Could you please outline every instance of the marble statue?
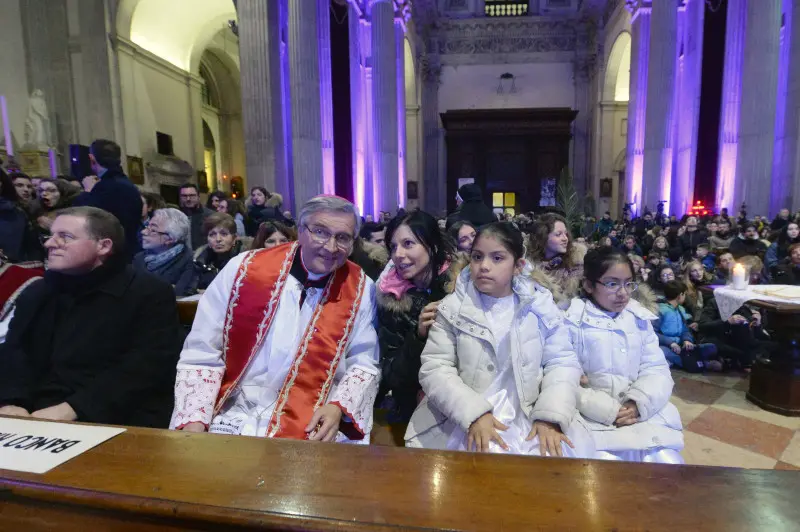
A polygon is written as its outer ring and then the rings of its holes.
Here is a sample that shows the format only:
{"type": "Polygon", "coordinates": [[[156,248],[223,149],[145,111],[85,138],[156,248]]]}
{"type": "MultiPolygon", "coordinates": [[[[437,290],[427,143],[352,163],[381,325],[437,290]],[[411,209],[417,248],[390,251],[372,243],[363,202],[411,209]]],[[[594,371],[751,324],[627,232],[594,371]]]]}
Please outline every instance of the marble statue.
{"type": "Polygon", "coordinates": [[[42,151],[46,151],[52,146],[51,137],[50,121],[44,94],[43,90],[37,89],[30,95],[28,114],[25,125],[25,143],[26,147],[42,151]]]}

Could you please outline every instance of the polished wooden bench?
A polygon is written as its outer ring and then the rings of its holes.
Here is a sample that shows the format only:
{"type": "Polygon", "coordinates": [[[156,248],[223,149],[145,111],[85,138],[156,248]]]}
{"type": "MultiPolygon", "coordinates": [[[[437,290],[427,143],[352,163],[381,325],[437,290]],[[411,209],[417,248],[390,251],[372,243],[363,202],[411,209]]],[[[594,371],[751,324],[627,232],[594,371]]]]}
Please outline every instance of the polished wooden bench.
{"type": "Polygon", "coordinates": [[[0,530],[100,530],[275,529],[337,531],[424,529],[508,531],[537,530],[788,530],[800,524],[800,475],[796,472],[601,462],[584,460],[551,459],[285,441],[140,429],[131,430],[41,476],[0,470],[0,530]]]}

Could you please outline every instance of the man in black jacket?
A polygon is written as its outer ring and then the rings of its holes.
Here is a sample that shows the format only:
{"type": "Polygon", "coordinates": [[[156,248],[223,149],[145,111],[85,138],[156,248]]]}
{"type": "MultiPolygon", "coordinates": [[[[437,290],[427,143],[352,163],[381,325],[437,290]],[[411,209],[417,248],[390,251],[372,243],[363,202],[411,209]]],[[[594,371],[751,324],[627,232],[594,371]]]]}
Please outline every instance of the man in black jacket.
{"type": "Polygon", "coordinates": [[[19,296],[5,343],[0,346],[0,414],[44,419],[167,428],[173,407],[173,388],[177,363],[183,339],[173,291],[169,285],[149,274],[135,271],[117,252],[125,247],[123,230],[117,219],[105,211],[90,206],[63,210],[52,224],[51,238],[45,243],[50,261],[44,279],[34,282],[19,296]]]}
{"type": "Polygon", "coordinates": [[[208,243],[203,230],[204,220],[214,212],[202,206],[200,202],[199,189],[194,183],[186,183],[179,189],[180,201],[180,210],[190,219],[191,233],[191,247],[194,251],[208,243]]]}
{"type": "Polygon", "coordinates": [[[483,225],[497,221],[496,217],[490,208],[484,203],[482,191],[478,185],[472,183],[461,186],[458,190],[457,197],[458,206],[456,210],[447,217],[446,224],[447,230],[454,224],[459,221],[466,221],[477,228],[483,225]]]}

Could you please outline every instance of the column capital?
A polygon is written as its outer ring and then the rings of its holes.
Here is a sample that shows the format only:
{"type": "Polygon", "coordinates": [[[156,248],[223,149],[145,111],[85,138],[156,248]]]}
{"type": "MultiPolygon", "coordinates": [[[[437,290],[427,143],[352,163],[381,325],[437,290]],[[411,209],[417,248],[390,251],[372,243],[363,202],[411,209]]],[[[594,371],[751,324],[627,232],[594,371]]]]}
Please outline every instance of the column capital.
{"type": "Polygon", "coordinates": [[[645,11],[649,13],[652,8],[652,0],[625,0],[626,7],[631,14],[635,18],[640,12],[645,11]]]}

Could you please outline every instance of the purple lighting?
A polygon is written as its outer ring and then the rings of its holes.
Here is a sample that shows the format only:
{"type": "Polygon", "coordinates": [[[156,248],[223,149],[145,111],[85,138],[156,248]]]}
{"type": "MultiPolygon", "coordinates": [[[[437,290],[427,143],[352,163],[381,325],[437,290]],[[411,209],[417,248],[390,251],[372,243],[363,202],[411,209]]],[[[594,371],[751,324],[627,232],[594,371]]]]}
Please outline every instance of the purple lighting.
{"type": "Polygon", "coordinates": [[[791,53],[793,20],[792,2],[784,2],[784,15],[783,22],[780,32],[780,49],[778,79],[778,88],[776,104],[775,139],[772,185],[770,199],[770,215],[774,216],[783,208],[789,206],[792,193],[792,161],[786,160],[790,154],[785,150],[786,140],[786,116],[790,67],[789,62],[791,53]]]}

